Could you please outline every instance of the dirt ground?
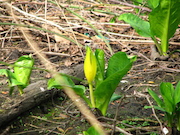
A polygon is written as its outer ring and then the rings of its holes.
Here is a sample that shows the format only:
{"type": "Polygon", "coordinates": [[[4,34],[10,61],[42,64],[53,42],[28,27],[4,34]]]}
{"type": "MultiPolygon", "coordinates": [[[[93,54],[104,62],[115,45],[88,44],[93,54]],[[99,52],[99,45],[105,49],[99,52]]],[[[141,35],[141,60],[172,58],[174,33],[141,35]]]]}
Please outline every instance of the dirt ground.
{"type": "MultiPolygon", "coordinates": [[[[159,91],[159,86],[161,82],[170,82],[175,85],[180,79],[180,52],[177,51],[170,55],[168,59],[164,61],[158,60],[154,61],[150,59],[151,51],[150,47],[153,43],[151,39],[141,37],[128,25],[121,21],[116,20],[115,24],[109,24],[109,22],[115,15],[110,13],[120,14],[126,12],[135,12],[131,6],[120,5],[118,6],[108,6],[86,1],[77,2],[72,0],[72,3],[68,6],[90,22],[107,37],[109,43],[112,48],[113,52],[123,51],[130,55],[136,55],[137,59],[132,68],[120,83],[115,93],[121,95],[122,98],[110,104],[108,110],[106,117],[100,116],[94,112],[98,120],[102,122],[107,132],[111,133],[114,120],[116,117],[116,126],[124,129],[134,135],[146,134],[153,135],[160,135],[160,126],[151,109],[145,109],[144,106],[149,106],[149,103],[146,97],[148,94],[147,89],[150,88],[158,93],[159,91]],[[77,9],[72,7],[77,5],[77,9]],[[90,11],[89,7],[93,7],[90,11]]],[[[54,67],[60,72],[64,69],[71,68],[83,63],[85,52],[84,45],[90,45],[93,49],[100,48],[105,51],[107,62],[111,54],[109,49],[105,43],[89,25],[70,12],[51,3],[47,4],[48,9],[46,15],[47,19],[60,25],[63,29],[59,30],[53,25],[48,23],[46,24],[36,18],[34,20],[26,14],[14,11],[15,16],[12,17],[12,14],[7,10],[7,6],[0,2],[0,7],[5,10],[0,10],[0,22],[14,22],[14,17],[21,23],[35,27],[48,28],[48,29],[73,39],[83,45],[83,46],[78,45],[63,38],[57,36],[52,33],[47,33],[41,30],[31,28],[27,29],[32,39],[37,43],[41,50],[48,58],[52,62],[54,67]]],[[[40,134],[53,135],[55,134],[80,135],[91,126],[73,103],[62,90],[33,108],[29,108],[28,111],[24,112],[8,123],[0,127],[0,133],[3,135],[33,135],[40,134]]],[[[41,68],[45,68],[44,64],[40,62],[36,54],[28,45],[28,43],[21,32],[16,26],[11,25],[0,25],[0,47],[1,51],[0,56],[0,61],[12,64],[21,56],[24,55],[32,54],[35,59],[35,67],[41,68]]],[[[23,1],[13,2],[13,6],[17,7],[23,11],[28,11],[28,13],[37,15],[43,19],[44,15],[45,3],[33,1],[29,2],[23,1]]],[[[9,89],[4,76],[0,76],[0,114],[3,106],[6,106],[6,102],[21,96],[16,92],[10,97],[8,93],[9,89]]],[[[40,80],[47,80],[50,78],[50,74],[44,71],[36,69],[32,71],[31,79],[31,83],[34,83],[40,80]]],[[[170,40],[169,53],[180,49],[180,28],[178,28],[173,38],[170,40]]],[[[164,115],[161,111],[156,111],[156,115],[160,118],[165,127],[164,115]]],[[[0,69],[8,68],[9,67],[1,64],[0,69]]],[[[58,2],[67,6],[68,2],[58,2]]],[[[118,130],[113,134],[117,135],[121,134],[118,130]]],[[[150,98],[152,102],[154,101],[150,98]]]]}

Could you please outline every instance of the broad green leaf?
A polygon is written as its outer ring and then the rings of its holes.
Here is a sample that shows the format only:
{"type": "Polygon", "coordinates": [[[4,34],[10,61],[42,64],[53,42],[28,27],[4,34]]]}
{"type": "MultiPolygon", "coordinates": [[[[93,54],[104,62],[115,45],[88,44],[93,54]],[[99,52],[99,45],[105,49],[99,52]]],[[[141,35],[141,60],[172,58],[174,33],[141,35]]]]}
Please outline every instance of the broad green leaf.
{"type": "Polygon", "coordinates": [[[30,77],[33,65],[34,65],[34,59],[31,58],[31,56],[25,55],[23,56],[22,56],[15,62],[14,67],[15,65],[14,69],[14,73],[16,77],[17,81],[21,82],[22,83],[26,86],[29,84],[30,77]]]}
{"type": "Polygon", "coordinates": [[[96,49],[95,54],[97,62],[97,70],[95,79],[96,87],[104,80],[104,76],[105,66],[105,57],[104,59],[105,55],[104,57],[104,51],[100,49],[96,49]]]}
{"type": "Polygon", "coordinates": [[[175,106],[172,102],[171,103],[167,97],[163,97],[165,108],[166,112],[170,114],[171,116],[172,114],[175,110],[175,106]]]}
{"type": "Polygon", "coordinates": [[[175,104],[179,103],[180,101],[180,80],[176,86],[175,90],[174,99],[175,104]]]}
{"type": "Polygon", "coordinates": [[[169,45],[168,44],[169,40],[174,34],[177,28],[179,23],[180,23],[180,0],[160,0],[160,4],[149,14],[150,28],[153,35],[161,39],[161,44],[162,54],[165,55],[166,55],[168,48],[169,45]]]}
{"type": "Polygon", "coordinates": [[[175,92],[172,84],[168,82],[162,82],[160,86],[160,91],[164,101],[165,109],[167,112],[171,114],[174,110],[175,109],[174,96],[174,92],[175,92]]]}
{"type": "Polygon", "coordinates": [[[48,85],[48,89],[56,88],[57,89],[61,89],[64,87],[62,86],[71,87],[75,92],[75,93],[85,100],[88,104],[89,105],[91,106],[90,102],[88,98],[86,98],[85,94],[86,88],[82,85],[75,85],[73,81],[68,77],[64,75],[60,75],[59,77],[61,78],[54,79],[56,78],[52,78],[48,80],[48,84],[46,85],[48,85]],[[59,81],[60,80],[62,81],[59,81]]]}
{"type": "Polygon", "coordinates": [[[152,9],[156,8],[159,4],[159,0],[147,0],[147,2],[148,6],[152,9]]]}
{"type": "Polygon", "coordinates": [[[127,74],[127,72],[131,69],[132,65],[132,61],[129,59],[127,57],[126,53],[122,52],[117,52],[119,53],[114,54],[110,59],[108,63],[108,66],[106,74],[106,78],[101,84],[97,85],[99,86],[95,89],[94,94],[96,102],[96,106],[102,113],[104,116],[106,113],[106,111],[111,98],[115,90],[123,76],[127,74]]]}
{"type": "Polygon", "coordinates": [[[0,69],[0,75],[5,75],[7,77],[8,76],[7,71],[7,69],[0,69]]]}
{"type": "Polygon", "coordinates": [[[156,102],[159,107],[164,108],[164,103],[163,102],[158,96],[155,92],[150,89],[148,89],[148,92],[151,96],[156,102]]]}
{"type": "Polygon", "coordinates": [[[90,127],[87,131],[83,131],[83,135],[100,135],[96,130],[94,127],[90,127]]]}
{"type": "Polygon", "coordinates": [[[19,82],[16,78],[15,74],[9,70],[6,70],[7,72],[8,81],[10,89],[9,91],[9,95],[13,95],[12,94],[14,90],[15,86],[17,86],[19,91],[22,96],[23,92],[23,89],[27,86],[25,85],[21,82],[19,82]]]}
{"type": "Polygon", "coordinates": [[[121,14],[118,19],[121,20],[125,21],[125,22],[130,24],[136,31],[139,35],[146,37],[152,37],[150,30],[150,26],[149,22],[143,20],[137,16],[131,13],[123,13],[125,14],[121,14]]]}
{"type": "Polygon", "coordinates": [[[133,60],[134,62],[134,57],[128,58],[127,54],[124,52],[118,52],[116,53],[110,58],[108,62],[108,66],[105,77],[107,78],[112,75],[119,71],[124,69],[127,65],[132,64],[133,60]]]}
{"type": "Polygon", "coordinates": [[[8,79],[9,83],[9,86],[12,87],[20,85],[25,87],[25,85],[21,82],[18,81],[14,73],[9,70],[7,70],[8,79]]]}
{"type": "Polygon", "coordinates": [[[48,89],[57,88],[58,89],[62,89],[64,85],[65,86],[70,87],[74,87],[75,85],[73,81],[68,77],[63,75],[58,75],[60,76],[56,77],[58,79],[53,78],[49,79],[48,84],[48,89]],[[59,81],[60,80],[62,81],[59,81]]]}
{"type": "Polygon", "coordinates": [[[62,89],[62,87],[56,80],[55,82],[55,78],[51,78],[48,80],[47,87],[48,85],[47,89],[51,89],[55,88],[58,89],[62,89]]]}
{"type": "Polygon", "coordinates": [[[130,70],[131,66],[132,65],[127,65],[126,67],[118,72],[117,72],[111,76],[107,78],[100,84],[99,85],[96,89],[94,93],[96,102],[96,106],[102,113],[104,116],[106,113],[106,111],[112,95],[114,92],[120,81],[125,74],[130,70]]]}
{"type": "Polygon", "coordinates": [[[21,95],[23,93],[22,89],[26,87],[23,83],[18,81],[16,78],[15,74],[9,70],[5,69],[0,69],[0,75],[6,75],[4,76],[8,77],[8,83],[10,88],[9,93],[9,95],[12,95],[13,91],[16,85],[17,87],[18,85],[18,89],[21,95]]]}

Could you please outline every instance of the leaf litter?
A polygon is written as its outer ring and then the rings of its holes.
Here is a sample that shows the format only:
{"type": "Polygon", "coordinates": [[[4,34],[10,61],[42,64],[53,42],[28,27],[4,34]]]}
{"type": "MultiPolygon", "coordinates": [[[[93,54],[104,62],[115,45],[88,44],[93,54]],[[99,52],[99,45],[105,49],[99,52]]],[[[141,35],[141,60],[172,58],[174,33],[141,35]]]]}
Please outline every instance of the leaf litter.
{"type": "MultiPolygon", "coordinates": [[[[122,95],[123,93],[126,97],[122,102],[118,111],[117,121],[120,122],[129,118],[148,118],[156,121],[151,110],[144,109],[144,106],[149,104],[144,97],[137,97],[136,92],[142,92],[143,94],[147,94],[147,88],[150,87],[152,89],[157,90],[160,82],[165,81],[175,83],[180,79],[180,63],[179,52],[175,52],[167,61],[150,61],[150,46],[153,45],[152,39],[139,36],[128,24],[118,20],[114,23],[110,23],[110,21],[115,15],[119,15],[126,12],[135,12],[131,2],[129,6],[125,5],[118,5],[112,1],[108,4],[103,0],[104,5],[94,1],[73,1],[69,3],[67,2],[59,1],[59,4],[69,8],[86,19],[92,24],[106,37],[114,52],[120,51],[124,51],[131,55],[137,55],[138,59],[135,63],[132,70],[122,79],[126,80],[126,83],[121,83],[119,87],[117,88],[116,93],[122,95]]],[[[17,19],[27,25],[35,27],[40,27],[48,30],[52,30],[61,35],[66,36],[74,40],[75,42],[71,42],[68,40],[51,33],[44,32],[44,31],[31,28],[28,29],[34,39],[42,50],[54,64],[54,65],[59,71],[65,68],[70,68],[76,65],[83,63],[85,51],[83,46],[88,45],[92,46],[92,48],[100,48],[105,51],[107,59],[111,56],[109,49],[101,38],[89,25],[73,14],[62,8],[49,2],[48,1],[47,7],[48,9],[45,14],[45,3],[42,1],[36,2],[38,1],[17,1],[12,3],[13,6],[18,8],[21,12],[14,10],[17,19]],[[80,43],[82,45],[77,45],[76,42],[80,43]],[[43,19],[45,16],[48,21],[43,19]],[[30,16],[35,15],[39,17],[30,16]]],[[[73,104],[67,97],[59,94],[36,107],[24,113],[16,119],[1,129],[1,133],[16,134],[42,134],[46,133],[51,134],[80,134],[90,126],[81,114],[73,104]],[[59,118],[62,117],[61,120],[52,118],[59,118]],[[29,116],[37,116],[33,118],[29,116]],[[43,118],[39,120],[37,117],[43,118]],[[47,121],[42,120],[47,118],[47,121]]],[[[19,55],[34,53],[28,46],[21,33],[18,29],[18,27],[6,25],[2,25],[0,28],[1,34],[1,49],[0,60],[12,63],[18,59],[19,55]]],[[[111,124],[120,101],[109,106],[107,117],[100,120],[107,126],[108,118],[111,124]]],[[[180,48],[179,39],[179,29],[177,29],[177,33],[175,35],[170,41],[170,51],[178,50],[180,48]]],[[[13,21],[13,17],[9,16],[4,3],[0,3],[1,6],[4,11],[0,11],[1,14],[0,21],[8,23],[13,21]]],[[[159,132],[157,123],[153,122],[151,124],[152,128],[146,129],[131,128],[133,134],[143,133],[151,131],[159,132]],[[156,125],[156,129],[152,127],[156,125]]],[[[45,78],[46,73],[36,70],[32,74],[32,83],[45,78]]],[[[1,94],[0,99],[1,107],[5,105],[12,98],[17,98],[18,94],[11,97],[6,94],[1,94]]],[[[7,85],[3,83],[0,87],[0,91],[4,93],[8,92],[7,85]]],[[[35,63],[37,67],[44,68],[37,58],[35,63]]],[[[0,79],[2,80],[5,78],[0,75],[0,79]]],[[[0,68],[5,68],[4,66],[0,65],[0,68]]],[[[0,112],[3,111],[0,107],[0,112]]],[[[130,3],[128,1],[124,3],[130,3]]]]}

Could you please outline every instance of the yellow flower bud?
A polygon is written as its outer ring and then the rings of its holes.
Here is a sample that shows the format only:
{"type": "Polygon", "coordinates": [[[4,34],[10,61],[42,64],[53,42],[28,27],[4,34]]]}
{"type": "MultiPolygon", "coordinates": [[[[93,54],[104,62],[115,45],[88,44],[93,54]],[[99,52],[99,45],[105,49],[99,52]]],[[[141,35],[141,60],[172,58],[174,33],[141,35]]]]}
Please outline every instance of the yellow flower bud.
{"type": "Polygon", "coordinates": [[[95,56],[93,52],[90,47],[87,47],[86,55],[84,63],[84,70],[85,76],[87,79],[88,83],[92,83],[92,82],[94,79],[96,75],[97,67],[96,57],[95,56]]]}

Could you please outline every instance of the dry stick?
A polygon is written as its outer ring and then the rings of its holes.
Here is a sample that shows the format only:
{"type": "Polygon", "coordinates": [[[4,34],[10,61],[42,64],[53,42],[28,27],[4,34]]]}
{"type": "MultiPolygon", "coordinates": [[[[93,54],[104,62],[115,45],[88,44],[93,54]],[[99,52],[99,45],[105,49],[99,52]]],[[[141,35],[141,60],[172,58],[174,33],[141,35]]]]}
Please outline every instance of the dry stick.
{"type": "Polygon", "coordinates": [[[45,127],[47,128],[40,127],[29,123],[25,123],[29,126],[35,128],[34,130],[30,130],[19,132],[14,135],[16,135],[29,134],[33,132],[38,132],[40,130],[45,131],[49,131],[49,134],[52,133],[59,135],[59,132],[55,131],[52,131],[56,129],[56,127],[53,127],[55,129],[51,129],[52,127],[47,127],[49,128],[45,127]]]}
{"type": "MultiPolygon", "coordinates": [[[[114,127],[117,128],[115,130],[120,132],[124,134],[125,135],[134,135],[132,134],[131,134],[122,129],[118,127],[114,127]]],[[[113,125],[105,124],[101,124],[105,127],[113,128],[113,125]]]]}
{"type": "Polygon", "coordinates": [[[176,69],[173,69],[165,67],[159,65],[159,67],[166,71],[171,72],[180,72],[180,70],[176,69]]]}
{"type": "Polygon", "coordinates": [[[143,7],[143,8],[140,6],[134,5],[127,3],[114,0],[108,0],[111,2],[118,4],[127,6],[140,9],[144,11],[152,12],[150,11],[152,10],[146,7],[143,7]]]}
{"type": "MultiPolygon", "coordinates": [[[[47,38],[49,51],[51,51],[51,47],[49,46],[51,46],[50,42],[50,38],[48,32],[46,32],[46,36],[47,38]]],[[[45,12],[45,16],[44,14],[45,20],[47,20],[47,0],[45,0],[45,8],[44,6],[45,10],[44,8],[45,12]]],[[[48,27],[47,23],[45,23],[45,29],[48,30],[47,27],[48,27]]]]}
{"type": "MultiPolygon", "coordinates": [[[[105,33],[108,35],[109,33],[109,35],[113,35],[123,37],[132,38],[143,39],[147,39],[145,40],[132,40],[131,38],[131,44],[154,44],[154,43],[151,38],[144,37],[131,35],[119,34],[121,33],[108,32],[103,30],[99,30],[100,32],[105,33]]],[[[101,25],[109,25],[124,26],[130,26],[129,24],[125,24],[113,23],[103,23],[91,22],[92,24],[101,25]]],[[[92,29],[86,26],[75,23],[68,22],[68,24],[75,25],[71,27],[70,28],[84,28],[90,30],[92,29]]],[[[129,39],[109,39],[107,40],[114,41],[129,42],[129,39]]],[[[169,42],[170,44],[175,45],[180,45],[180,43],[176,42],[169,42]]],[[[70,29],[68,28],[64,28],[67,30],[70,29]]]]}
{"type": "Polygon", "coordinates": [[[154,116],[157,120],[160,126],[160,128],[163,134],[163,126],[161,122],[157,116],[153,105],[152,104],[148,96],[148,95],[143,94],[139,92],[138,93],[134,93],[137,95],[143,97],[145,97],[147,100],[152,109],[152,111],[154,115],[154,116]]]}
{"type": "Polygon", "coordinates": [[[146,98],[148,102],[152,108],[152,112],[153,112],[155,118],[156,118],[160,125],[161,130],[163,133],[163,126],[161,122],[157,116],[155,112],[155,110],[151,102],[150,101],[148,96],[146,94],[146,98]]]}
{"type": "MultiPolygon", "coordinates": [[[[74,90],[71,88],[67,86],[63,86],[63,88],[65,92],[72,100],[79,109],[81,112],[95,129],[102,135],[106,135],[106,134],[101,124],[96,118],[94,115],[83,102],[81,98],[75,94],[74,90]]],[[[31,35],[29,33],[27,29],[23,27],[19,27],[19,28],[27,42],[28,42],[28,45],[32,48],[46,68],[47,69],[49,70],[52,75],[57,81],[58,82],[62,82],[63,85],[64,80],[61,75],[60,76],[51,64],[51,62],[47,59],[45,55],[40,52],[40,48],[39,48],[37,43],[33,40],[31,35]]],[[[16,19],[14,14],[13,13],[12,9],[12,5],[8,3],[6,3],[6,6],[11,9],[11,13],[14,18],[15,19],[16,19]]],[[[15,20],[16,22],[17,23],[18,23],[17,20],[15,20]]],[[[66,84],[65,82],[64,84],[66,84]]]]}
{"type": "MultiPolygon", "coordinates": [[[[111,134],[112,135],[114,135],[116,127],[116,123],[119,110],[120,107],[122,102],[125,97],[123,96],[120,100],[118,106],[117,106],[115,115],[113,125],[113,130],[111,134]]],[[[129,134],[129,133],[128,132],[128,134],[129,134]]]]}
{"type": "MultiPolygon", "coordinates": [[[[118,41],[117,40],[118,43],[125,47],[131,52],[138,55],[143,57],[149,61],[150,62],[154,62],[147,57],[141,53],[136,52],[131,50],[130,46],[129,48],[128,45],[124,45],[122,42],[118,41]]],[[[111,37],[115,39],[115,38],[109,35],[111,37]]],[[[130,42],[132,40],[128,41],[130,42]]],[[[133,34],[132,37],[133,39],[133,34]]],[[[128,44],[129,44],[129,43],[128,43],[128,44]]]]}
{"type": "Polygon", "coordinates": [[[10,6],[17,11],[26,16],[32,17],[38,20],[43,21],[44,24],[45,22],[48,23],[48,24],[56,27],[59,28],[59,29],[64,31],[65,29],[59,25],[51,21],[44,19],[40,17],[38,17],[36,16],[23,11],[16,7],[11,5],[8,3],[6,4],[9,6],[10,6]]]}
{"type": "MultiPolygon", "coordinates": [[[[68,54],[60,53],[52,52],[48,52],[42,51],[40,52],[47,55],[52,55],[61,56],[72,57],[68,54]]],[[[26,50],[19,48],[18,49],[20,52],[33,53],[35,52],[32,50],[26,50]]]]}
{"type": "MultiPolygon", "coordinates": [[[[108,32],[104,30],[99,30],[99,32],[106,33],[107,34],[114,35],[122,37],[127,37],[131,38],[132,36],[133,35],[128,35],[111,32],[108,32]]],[[[72,25],[76,26],[78,28],[84,28],[89,30],[93,30],[92,29],[86,26],[73,23],[69,23],[72,25]]],[[[143,39],[147,39],[147,37],[135,36],[132,37],[134,38],[143,39]]],[[[96,25],[101,25],[101,23],[96,23],[96,25]]],[[[121,26],[125,26],[124,25],[126,26],[126,24],[121,24],[121,26]]],[[[114,39],[115,41],[119,39],[114,39]]],[[[90,22],[93,23],[95,22],[90,22]]],[[[110,40],[112,39],[107,39],[110,40]]],[[[67,29],[66,27],[65,29],[67,29]]]]}
{"type": "Polygon", "coordinates": [[[5,39],[9,33],[11,30],[12,32],[13,26],[11,26],[9,30],[8,29],[5,35],[2,39],[3,39],[2,44],[2,46],[0,47],[4,48],[5,40],[5,39]]]}

